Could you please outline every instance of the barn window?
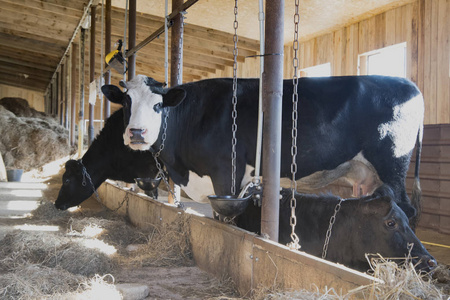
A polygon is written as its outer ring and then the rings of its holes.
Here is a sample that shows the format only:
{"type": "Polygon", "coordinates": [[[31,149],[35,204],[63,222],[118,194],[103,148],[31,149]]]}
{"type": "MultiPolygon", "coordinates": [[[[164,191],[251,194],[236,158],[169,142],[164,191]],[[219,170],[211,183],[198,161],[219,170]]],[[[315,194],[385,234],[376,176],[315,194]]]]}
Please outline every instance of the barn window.
{"type": "Polygon", "coordinates": [[[300,70],[301,77],[327,77],[331,76],[331,65],[330,63],[326,63],[324,64],[316,65],[311,67],[305,68],[300,70]]]}
{"type": "Polygon", "coordinates": [[[398,44],[373,51],[365,53],[359,56],[359,71],[360,75],[381,75],[402,77],[406,77],[406,43],[398,44]]]}

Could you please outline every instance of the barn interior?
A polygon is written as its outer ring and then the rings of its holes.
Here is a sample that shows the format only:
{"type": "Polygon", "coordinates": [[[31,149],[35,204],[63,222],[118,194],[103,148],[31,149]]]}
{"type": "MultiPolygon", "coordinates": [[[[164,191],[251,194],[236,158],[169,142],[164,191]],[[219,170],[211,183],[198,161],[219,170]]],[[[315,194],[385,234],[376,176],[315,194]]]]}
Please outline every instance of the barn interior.
{"type": "MultiPolygon", "coordinates": [[[[102,128],[106,118],[121,106],[109,102],[90,88],[95,81],[98,89],[101,77],[117,85],[119,81],[131,77],[130,73],[122,74],[105,63],[106,54],[117,49],[119,40],[124,41],[123,48],[129,50],[136,47],[134,73],[147,75],[161,82],[173,83],[165,77],[165,32],[154,33],[164,28],[165,1],[105,0],[0,0],[0,124],[0,157],[7,171],[23,170],[21,182],[0,182],[1,228],[10,228],[11,217],[22,216],[39,206],[41,196],[46,185],[59,190],[65,160],[79,158],[102,128]],[[135,32],[130,32],[133,4],[136,8],[135,32]]],[[[300,0],[300,16],[298,41],[299,75],[304,77],[362,75],[381,74],[408,78],[418,86],[425,99],[424,134],[420,173],[423,202],[422,213],[417,233],[426,248],[443,264],[450,265],[450,107],[450,4],[448,0],[350,0],[334,1],[300,0]]],[[[209,78],[232,77],[234,61],[234,1],[191,0],[178,2],[173,0],[168,2],[168,15],[173,10],[172,2],[185,5],[183,37],[182,82],[186,83],[209,78]]],[[[258,1],[240,1],[238,5],[237,77],[259,77],[259,10],[258,1]]],[[[283,78],[293,78],[294,12],[294,1],[286,1],[284,12],[284,43],[283,78]]],[[[330,192],[345,197],[351,197],[352,188],[346,183],[339,181],[314,193],[330,192]]],[[[414,178],[415,155],[413,155],[406,182],[407,192],[411,194],[414,178]]],[[[93,196],[85,207],[100,209],[93,196]]],[[[171,51],[172,31],[168,29],[168,44],[171,51]]],[[[7,180],[6,174],[0,170],[0,179],[7,180]]],[[[49,197],[54,201],[57,195],[52,191],[49,197]]],[[[105,196],[111,187],[102,187],[105,196]]],[[[450,289],[447,278],[447,294],[450,289]]]]}

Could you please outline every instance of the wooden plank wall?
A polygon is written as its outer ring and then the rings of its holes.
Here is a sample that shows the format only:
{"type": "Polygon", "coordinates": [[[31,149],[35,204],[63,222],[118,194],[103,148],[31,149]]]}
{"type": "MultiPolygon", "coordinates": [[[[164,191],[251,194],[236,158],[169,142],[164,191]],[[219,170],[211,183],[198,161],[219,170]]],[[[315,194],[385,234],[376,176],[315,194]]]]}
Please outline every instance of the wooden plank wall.
{"type": "Polygon", "coordinates": [[[0,99],[6,97],[14,97],[26,99],[31,107],[39,111],[44,112],[45,107],[44,106],[44,96],[42,92],[24,89],[0,84],[0,99]]]}

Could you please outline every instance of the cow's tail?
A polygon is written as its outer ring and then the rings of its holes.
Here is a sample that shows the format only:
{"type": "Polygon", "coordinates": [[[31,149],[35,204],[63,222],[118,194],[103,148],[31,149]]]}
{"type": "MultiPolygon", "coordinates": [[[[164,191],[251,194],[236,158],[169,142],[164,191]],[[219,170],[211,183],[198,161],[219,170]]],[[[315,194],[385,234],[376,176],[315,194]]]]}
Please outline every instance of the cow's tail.
{"type": "Polygon", "coordinates": [[[416,159],[415,164],[414,181],[411,198],[411,204],[416,210],[416,215],[411,222],[411,226],[414,231],[417,226],[421,216],[422,208],[422,192],[420,184],[419,174],[420,168],[420,160],[422,148],[423,132],[423,124],[420,124],[418,132],[416,142],[416,159]]]}

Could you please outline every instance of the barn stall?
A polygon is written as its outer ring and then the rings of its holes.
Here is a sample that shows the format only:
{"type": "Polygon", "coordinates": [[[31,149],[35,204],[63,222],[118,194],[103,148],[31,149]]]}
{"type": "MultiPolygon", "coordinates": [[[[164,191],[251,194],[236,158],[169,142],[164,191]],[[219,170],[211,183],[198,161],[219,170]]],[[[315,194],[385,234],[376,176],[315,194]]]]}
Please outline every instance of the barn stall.
{"type": "MultiPolygon", "coordinates": [[[[404,53],[404,76],[413,80],[424,94],[426,106],[424,144],[421,175],[424,200],[420,230],[432,229],[444,234],[435,247],[448,245],[450,199],[446,193],[446,148],[447,127],[449,112],[449,66],[448,17],[449,1],[368,1],[362,5],[332,7],[330,3],[325,7],[320,1],[301,5],[300,16],[299,66],[302,76],[337,75],[371,74],[370,64],[384,48],[397,47],[404,53]]],[[[133,2],[117,1],[112,3],[111,14],[108,13],[109,1],[105,2],[105,11],[99,1],[23,1],[2,1],[3,29],[2,60],[1,97],[19,97],[27,99],[31,106],[56,117],[69,132],[71,145],[75,145],[78,131],[83,131],[88,137],[86,142],[79,137],[78,148],[83,149],[101,128],[104,120],[116,107],[98,99],[95,105],[89,104],[89,84],[107,69],[103,62],[105,55],[115,48],[114,43],[120,38],[129,44],[126,48],[131,49],[132,42],[123,36],[124,32],[131,37],[132,23],[124,22],[126,13],[131,14],[133,2]],[[108,30],[108,17],[113,21],[108,30]],[[107,30],[112,33],[108,42],[107,30]]],[[[183,82],[187,82],[216,77],[229,77],[233,75],[233,3],[215,4],[187,1],[192,7],[187,8],[183,39],[183,82]],[[213,11],[220,11],[220,23],[217,15],[213,11]]],[[[259,77],[259,60],[251,57],[259,53],[257,4],[240,3],[238,36],[237,76],[242,77],[259,77]]],[[[136,53],[135,74],[145,74],[161,81],[168,81],[164,77],[164,39],[162,34],[136,53]]],[[[155,31],[164,26],[164,7],[162,3],[137,3],[135,46],[141,44],[155,31]]],[[[285,9],[284,64],[283,74],[285,78],[292,78],[293,5],[289,2],[285,9]]],[[[350,192],[349,187],[338,183],[330,190],[345,197],[350,192]]],[[[111,82],[115,84],[123,77],[117,71],[111,71],[111,82]]],[[[257,238],[256,247],[252,237],[251,249],[265,249],[257,238]]],[[[239,279],[245,290],[255,287],[239,279]]],[[[227,227],[218,224],[219,229],[227,233],[227,227]]],[[[202,257],[196,257],[197,264],[202,265],[202,257]]],[[[407,187],[412,188],[412,180],[408,179],[407,187]]],[[[115,201],[113,196],[101,198],[115,201]]],[[[290,259],[290,251],[282,254],[290,259]]],[[[247,240],[242,234],[238,239],[247,240]]],[[[214,222],[207,228],[215,228],[214,222]]],[[[344,284],[337,285],[345,290],[344,284]]],[[[232,268],[228,266],[217,269],[232,268]]]]}

